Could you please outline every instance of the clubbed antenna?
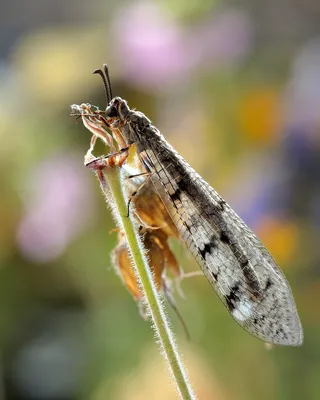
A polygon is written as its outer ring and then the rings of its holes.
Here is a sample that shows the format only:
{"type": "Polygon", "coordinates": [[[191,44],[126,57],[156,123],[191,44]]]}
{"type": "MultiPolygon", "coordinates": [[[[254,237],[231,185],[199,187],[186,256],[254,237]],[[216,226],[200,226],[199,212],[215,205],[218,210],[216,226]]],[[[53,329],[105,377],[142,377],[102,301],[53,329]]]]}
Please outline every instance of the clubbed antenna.
{"type": "Polygon", "coordinates": [[[105,63],[103,66],[103,70],[99,69],[96,70],[92,73],[97,74],[99,74],[101,77],[103,81],[106,95],[107,101],[108,105],[109,104],[113,97],[112,94],[112,89],[110,77],[107,65],[105,63]]]}
{"type": "Polygon", "coordinates": [[[108,68],[107,64],[105,64],[103,65],[104,69],[104,72],[107,80],[109,92],[110,100],[111,101],[113,97],[112,90],[111,80],[110,77],[108,68]]]}

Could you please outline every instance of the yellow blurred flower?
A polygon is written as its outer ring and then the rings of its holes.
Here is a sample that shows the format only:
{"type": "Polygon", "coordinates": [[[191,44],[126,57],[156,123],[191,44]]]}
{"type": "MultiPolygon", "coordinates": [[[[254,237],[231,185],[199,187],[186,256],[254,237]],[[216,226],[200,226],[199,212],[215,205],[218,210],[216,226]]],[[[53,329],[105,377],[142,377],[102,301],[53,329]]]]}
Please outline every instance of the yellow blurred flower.
{"type": "MultiPolygon", "coordinates": [[[[106,398],[114,400],[177,400],[177,393],[175,389],[175,385],[171,380],[170,374],[162,360],[160,354],[156,352],[155,347],[148,348],[143,356],[140,364],[134,369],[130,375],[120,376],[115,385],[115,391],[111,396],[105,389],[103,385],[92,395],[91,400],[105,400],[106,398]]],[[[200,356],[198,352],[194,351],[189,346],[183,350],[190,374],[191,383],[199,399],[204,400],[221,400],[230,398],[218,382],[218,378],[214,376],[214,372],[206,362],[206,355],[200,356]]]]}
{"type": "Polygon", "coordinates": [[[28,90],[31,93],[37,98],[43,101],[55,104],[60,102],[76,92],[88,92],[89,85],[100,84],[100,82],[93,80],[88,80],[88,70],[94,70],[101,62],[101,58],[104,60],[103,49],[97,53],[97,46],[92,44],[98,43],[101,36],[101,30],[90,28],[74,28],[74,29],[58,27],[56,28],[40,30],[32,33],[28,36],[23,36],[17,46],[13,55],[16,66],[21,75],[21,79],[28,90]]]}
{"type": "Polygon", "coordinates": [[[267,88],[257,88],[246,94],[239,105],[238,112],[238,120],[242,131],[247,140],[259,144],[267,144],[271,141],[273,141],[279,128],[279,120],[280,114],[278,93],[272,88],[265,87],[267,88]]]}
{"type": "Polygon", "coordinates": [[[295,255],[295,250],[298,245],[299,233],[297,225],[293,221],[282,219],[278,219],[271,217],[262,220],[258,228],[258,233],[261,240],[266,246],[274,257],[277,262],[281,265],[281,268],[290,262],[295,255]]]}

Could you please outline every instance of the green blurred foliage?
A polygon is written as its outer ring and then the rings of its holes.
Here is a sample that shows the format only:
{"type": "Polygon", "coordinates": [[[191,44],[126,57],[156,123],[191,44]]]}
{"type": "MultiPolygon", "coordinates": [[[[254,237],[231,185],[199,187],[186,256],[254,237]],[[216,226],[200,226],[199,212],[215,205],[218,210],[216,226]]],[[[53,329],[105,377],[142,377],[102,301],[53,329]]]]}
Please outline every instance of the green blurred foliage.
{"type": "MultiPolygon", "coordinates": [[[[215,296],[204,278],[193,278],[182,283],[185,299],[176,294],[176,301],[191,333],[191,342],[185,342],[183,331],[173,312],[168,311],[199,399],[317,399],[320,395],[318,379],[320,373],[319,262],[319,186],[310,178],[318,173],[316,162],[304,170],[303,163],[311,159],[307,149],[297,141],[298,154],[286,151],[297,137],[289,135],[295,125],[287,114],[294,71],[305,46],[318,35],[320,17],[315,0],[300,14],[300,6],[294,3],[288,12],[285,2],[273,2],[258,9],[252,1],[223,7],[215,1],[197,2],[101,2],[97,0],[89,5],[81,2],[76,6],[57,4],[60,14],[50,4],[44,21],[36,1],[30,5],[34,15],[28,26],[19,30],[13,20],[5,26],[11,39],[3,51],[0,73],[1,90],[0,101],[0,167],[1,196],[0,201],[0,346],[2,355],[0,397],[11,399],[45,398],[46,389],[57,390],[55,399],[174,399],[175,395],[148,323],[141,319],[136,305],[112,268],[109,254],[116,243],[116,234],[109,234],[114,224],[94,175],[83,166],[83,157],[89,146],[89,134],[82,125],[69,118],[69,104],[87,102],[105,107],[102,83],[90,73],[107,61],[111,72],[114,92],[150,117],[172,144],[203,177],[210,182],[245,219],[272,252],[291,282],[305,332],[305,344],[300,348],[275,348],[270,350],[238,327],[215,296]],[[292,170],[287,158],[298,161],[298,173],[286,181],[292,170]],[[286,199],[280,210],[272,199],[286,199]],[[27,396],[32,387],[39,396],[27,396]],[[137,18],[145,16],[145,26],[137,18]]],[[[198,269],[180,243],[172,243],[181,264],[188,271],[198,269]]],[[[312,150],[319,156],[319,120],[313,122],[312,150]]]]}

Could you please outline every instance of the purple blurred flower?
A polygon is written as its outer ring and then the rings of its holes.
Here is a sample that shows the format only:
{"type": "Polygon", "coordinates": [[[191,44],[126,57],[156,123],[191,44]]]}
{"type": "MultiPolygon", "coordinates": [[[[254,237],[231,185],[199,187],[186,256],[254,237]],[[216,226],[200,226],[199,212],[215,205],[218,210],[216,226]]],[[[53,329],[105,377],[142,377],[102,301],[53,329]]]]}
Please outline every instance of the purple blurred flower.
{"type": "MultiPolygon", "coordinates": [[[[302,47],[297,54],[293,64],[292,72],[285,99],[287,103],[286,108],[286,120],[287,126],[303,126],[307,128],[318,126],[320,122],[319,104],[320,102],[320,38],[315,38],[302,47]]],[[[308,129],[308,133],[312,134],[313,130],[308,129]]]]}
{"type": "Polygon", "coordinates": [[[305,44],[297,53],[293,61],[291,75],[284,96],[284,128],[281,133],[284,139],[281,145],[281,151],[278,155],[279,161],[279,172],[272,173],[273,186],[269,187],[274,198],[268,202],[274,208],[281,209],[289,215],[298,218],[309,219],[312,224],[318,224],[320,214],[318,182],[319,178],[320,162],[319,128],[320,124],[319,104],[320,100],[320,38],[315,38],[305,44]],[[284,178],[279,181],[279,174],[284,178]]]}
{"type": "Polygon", "coordinates": [[[130,81],[142,86],[159,88],[185,81],[189,74],[197,65],[206,63],[211,67],[221,66],[222,63],[231,63],[240,58],[249,50],[251,42],[251,26],[249,17],[244,12],[228,9],[205,20],[194,27],[187,29],[179,25],[178,21],[168,14],[157,4],[146,1],[135,2],[119,15],[115,27],[115,36],[119,42],[118,53],[119,58],[124,60],[123,66],[130,81]]]}
{"type": "Polygon", "coordinates": [[[34,262],[48,262],[60,256],[72,239],[87,227],[92,218],[93,208],[93,200],[91,192],[88,188],[91,184],[87,182],[85,170],[81,164],[82,154],[75,154],[71,155],[61,155],[42,162],[36,166],[35,170],[31,172],[27,186],[27,190],[22,197],[25,208],[25,214],[20,223],[17,234],[18,246],[25,257],[34,262]]]}

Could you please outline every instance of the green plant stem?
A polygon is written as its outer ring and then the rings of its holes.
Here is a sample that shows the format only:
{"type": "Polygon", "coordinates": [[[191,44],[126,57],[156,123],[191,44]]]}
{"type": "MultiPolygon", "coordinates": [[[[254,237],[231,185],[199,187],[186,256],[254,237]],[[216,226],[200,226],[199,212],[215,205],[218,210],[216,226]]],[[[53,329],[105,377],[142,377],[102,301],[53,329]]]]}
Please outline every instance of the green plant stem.
{"type": "Polygon", "coordinates": [[[164,308],[163,304],[156,289],[150,269],[146,258],[144,254],[144,248],[136,229],[135,224],[130,217],[127,217],[127,202],[123,190],[123,186],[121,182],[120,168],[110,168],[106,167],[103,171],[119,214],[122,226],[125,234],[136,271],[136,275],[140,281],[143,291],[153,322],[155,331],[161,345],[161,350],[167,361],[181,399],[186,400],[195,400],[196,398],[187,377],[186,371],[178,353],[173,333],[170,328],[164,308]]]}

